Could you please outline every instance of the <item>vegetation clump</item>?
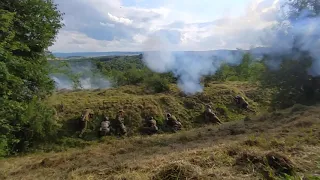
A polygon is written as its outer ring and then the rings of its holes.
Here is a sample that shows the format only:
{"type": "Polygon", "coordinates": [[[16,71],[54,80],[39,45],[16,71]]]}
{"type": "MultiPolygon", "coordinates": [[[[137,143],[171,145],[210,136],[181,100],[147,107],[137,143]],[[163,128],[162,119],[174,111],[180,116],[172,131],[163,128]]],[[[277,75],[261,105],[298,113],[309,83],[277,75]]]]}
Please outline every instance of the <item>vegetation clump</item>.
{"type": "Polygon", "coordinates": [[[185,179],[202,179],[205,177],[202,177],[202,172],[200,167],[181,161],[177,162],[174,162],[167,165],[166,165],[160,169],[152,179],[155,180],[166,180],[185,179]]]}

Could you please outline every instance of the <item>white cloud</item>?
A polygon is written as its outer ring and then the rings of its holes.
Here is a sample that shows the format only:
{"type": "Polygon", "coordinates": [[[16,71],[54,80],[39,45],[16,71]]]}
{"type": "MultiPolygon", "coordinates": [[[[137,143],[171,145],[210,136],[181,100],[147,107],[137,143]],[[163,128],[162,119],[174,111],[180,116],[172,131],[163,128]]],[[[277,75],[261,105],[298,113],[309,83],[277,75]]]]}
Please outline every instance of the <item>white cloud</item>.
{"type": "MultiPolygon", "coordinates": [[[[140,51],[146,48],[145,42],[152,42],[156,43],[158,38],[162,41],[167,40],[171,48],[177,50],[196,50],[248,48],[259,45],[261,36],[263,29],[272,25],[275,21],[277,17],[276,11],[278,6],[279,0],[254,0],[247,8],[241,16],[231,17],[231,16],[205,21],[197,15],[172,8],[172,0],[166,7],[165,5],[154,8],[134,7],[129,7],[123,6],[120,0],[93,0],[89,1],[83,0],[55,0],[66,14],[65,18],[66,26],[60,33],[54,46],[50,48],[53,51],[66,51],[70,52],[75,51],[126,51],[135,50],[140,51]],[[78,9],[83,9],[81,14],[78,9]],[[149,38],[153,39],[148,41],[149,38]]],[[[193,1],[193,3],[202,3],[193,1]]]]}
{"type": "Polygon", "coordinates": [[[115,22],[123,24],[128,25],[132,24],[132,20],[131,20],[127,18],[113,16],[112,14],[108,13],[108,16],[110,20],[115,22]]]}
{"type": "Polygon", "coordinates": [[[61,30],[57,38],[57,41],[54,46],[52,46],[50,50],[54,52],[96,52],[117,51],[137,51],[142,48],[140,48],[140,44],[136,42],[132,42],[124,39],[119,39],[111,41],[102,40],[98,40],[91,38],[84,34],[76,31],[69,31],[61,30]],[[122,46],[125,44],[127,46],[122,46]]]}
{"type": "Polygon", "coordinates": [[[100,22],[101,27],[102,26],[115,27],[115,25],[113,24],[100,22]]]}

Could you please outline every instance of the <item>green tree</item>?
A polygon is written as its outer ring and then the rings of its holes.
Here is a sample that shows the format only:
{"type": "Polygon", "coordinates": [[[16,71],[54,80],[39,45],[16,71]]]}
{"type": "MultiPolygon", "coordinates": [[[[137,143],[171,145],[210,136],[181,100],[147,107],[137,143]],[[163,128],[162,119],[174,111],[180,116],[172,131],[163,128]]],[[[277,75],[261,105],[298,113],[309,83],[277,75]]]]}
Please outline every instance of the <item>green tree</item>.
{"type": "Polygon", "coordinates": [[[167,79],[163,78],[162,78],[157,74],[154,75],[146,79],[145,80],[145,84],[147,89],[151,90],[156,93],[160,93],[169,91],[170,89],[169,85],[169,81],[167,79]]]}
{"type": "MultiPolygon", "coordinates": [[[[287,36],[293,37],[292,52],[294,53],[283,55],[270,55],[273,57],[266,56],[264,60],[265,64],[269,64],[276,59],[280,62],[278,67],[276,69],[268,67],[262,77],[262,87],[275,89],[276,93],[273,100],[274,107],[286,108],[296,103],[307,104],[316,102],[320,100],[319,91],[320,87],[319,83],[319,77],[313,77],[309,75],[309,70],[315,60],[310,56],[309,52],[301,49],[301,39],[306,37],[300,37],[300,34],[296,34],[289,30],[287,36]]],[[[275,28],[287,32],[287,29],[282,29],[281,23],[287,21],[291,22],[295,27],[297,22],[299,23],[305,19],[302,18],[312,18],[320,16],[320,1],[316,0],[288,0],[284,9],[286,13],[275,28]]],[[[312,38],[310,36],[310,43],[312,43],[312,38]]]]}
{"type": "Polygon", "coordinates": [[[53,44],[55,37],[59,30],[63,25],[61,22],[63,14],[57,10],[56,5],[50,0],[2,0],[0,4],[0,95],[0,132],[1,136],[0,147],[0,155],[3,156],[26,149],[25,143],[30,144],[35,140],[43,140],[53,131],[47,131],[49,127],[54,128],[54,112],[40,101],[50,95],[54,87],[54,83],[48,75],[47,48],[53,44]],[[28,112],[33,107],[45,107],[37,109],[32,116],[28,112]],[[29,132],[30,137],[24,135],[29,132]],[[46,118],[39,118],[41,116],[46,118]]]}

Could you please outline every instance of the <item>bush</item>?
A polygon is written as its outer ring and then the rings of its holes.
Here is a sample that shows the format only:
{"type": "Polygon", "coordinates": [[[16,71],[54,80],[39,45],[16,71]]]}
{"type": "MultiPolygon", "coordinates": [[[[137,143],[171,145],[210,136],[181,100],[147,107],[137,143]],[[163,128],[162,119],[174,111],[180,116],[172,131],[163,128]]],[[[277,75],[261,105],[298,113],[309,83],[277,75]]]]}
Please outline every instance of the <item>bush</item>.
{"type": "Polygon", "coordinates": [[[170,82],[166,79],[163,79],[159,76],[157,75],[155,75],[145,80],[145,82],[146,88],[151,90],[156,93],[166,92],[170,90],[169,83],[170,82]]]}
{"type": "Polygon", "coordinates": [[[35,144],[54,140],[59,126],[55,118],[55,110],[49,107],[45,104],[35,98],[23,109],[24,110],[17,113],[13,113],[13,116],[8,116],[7,122],[10,121],[11,123],[2,124],[0,127],[2,129],[6,128],[6,132],[5,136],[0,143],[1,148],[0,152],[3,156],[20,152],[26,151],[35,144]]]}

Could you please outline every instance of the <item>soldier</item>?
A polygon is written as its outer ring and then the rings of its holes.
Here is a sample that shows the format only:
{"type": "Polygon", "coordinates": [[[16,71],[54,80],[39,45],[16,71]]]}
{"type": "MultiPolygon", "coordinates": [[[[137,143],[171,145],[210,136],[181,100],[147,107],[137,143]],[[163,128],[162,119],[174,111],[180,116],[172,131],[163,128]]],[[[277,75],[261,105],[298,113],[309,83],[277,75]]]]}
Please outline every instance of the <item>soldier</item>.
{"type": "Polygon", "coordinates": [[[116,115],[115,124],[115,128],[116,134],[121,135],[126,135],[127,131],[126,132],[126,128],[124,124],[124,114],[123,110],[120,110],[118,113],[117,117],[116,115]]]}
{"type": "Polygon", "coordinates": [[[150,135],[154,134],[158,132],[158,129],[157,124],[153,117],[151,117],[147,119],[146,118],[145,123],[142,129],[142,132],[147,134],[150,135]]]}
{"type": "Polygon", "coordinates": [[[238,95],[237,96],[236,95],[234,99],[236,103],[236,104],[240,106],[240,107],[245,109],[248,110],[249,110],[248,105],[248,104],[242,96],[238,95]]]}
{"type": "Polygon", "coordinates": [[[79,137],[82,137],[83,134],[87,128],[87,124],[90,119],[93,118],[93,114],[94,114],[92,110],[88,108],[86,108],[81,115],[80,124],[82,130],[81,131],[79,135],[79,137]]]}
{"type": "Polygon", "coordinates": [[[177,120],[175,116],[173,116],[169,113],[165,116],[167,116],[166,122],[169,127],[174,131],[172,132],[175,132],[179,130],[181,130],[182,126],[182,124],[177,120]]]}
{"type": "Polygon", "coordinates": [[[100,128],[100,136],[105,136],[110,134],[110,122],[108,117],[106,115],[101,123],[100,128]]]}
{"type": "Polygon", "coordinates": [[[219,124],[223,124],[222,123],[215,113],[213,112],[211,107],[212,106],[208,105],[207,104],[206,109],[204,113],[205,120],[206,122],[210,122],[219,124]]]}

